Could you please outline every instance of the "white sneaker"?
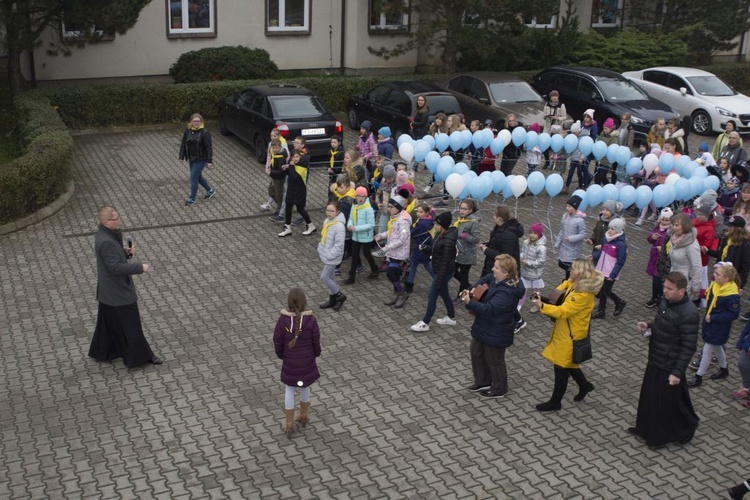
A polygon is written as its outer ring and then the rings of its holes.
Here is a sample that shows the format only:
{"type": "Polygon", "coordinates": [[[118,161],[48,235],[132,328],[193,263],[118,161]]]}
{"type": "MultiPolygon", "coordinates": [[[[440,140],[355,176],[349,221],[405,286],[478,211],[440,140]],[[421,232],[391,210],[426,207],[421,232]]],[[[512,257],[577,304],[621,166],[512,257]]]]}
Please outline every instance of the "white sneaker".
{"type": "Polygon", "coordinates": [[[382,250],[376,250],[372,252],[372,256],[377,258],[381,258],[385,256],[385,252],[382,250]]]}
{"type": "Polygon", "coordinates": [[[437,324],[443,325],[452,326],[456,325],[456,320],[451,318],[447,316],[445,316],[445,317],[437,319],[437,324]]]}
{"type": "Polygon", "coordinates": [[[292,232],[291,225],[285,225],[285,229],[280,233],[278,233],[279,238],[280,237],[284,237],[292,234],[292,232]]]}
{"type": "Polygon", "coordinates": [[[411,326],[411,330],[417,332],[424,332],[429,330],[429,325],[420,320],[419,322],[411,326]]]}
{"type": "Polygon", "coordinates": [[[432,188],[430,185],[428,185],[424,187],[422,191],[423,191],[424,194],[429,194],[432,188]]]}
{"type": "Polygon", "coordinates": [[[305,235],[309,235],[313,233],[316,229],[315,225],[311,223],[307,225],[307,229],[301,234],[305,235]]]}
{"type": "Polygon", "coordinates": [[[538,307],[534,305],[535,306],[530,307],[529,312],[534,313],[538,312],[539,310],[539,308],[538,307]]]}
{"type": "Polygon", "coordinates": [[[643,225],[644,221],[644,219],[643,218],[639,218],[636,222],[635,224],[638,226],[639,226],[643,225]]]}
{"type": "Polygon", "coordinates": [[[264,203],[260,205],[261,210],[264,211],[270,211],[271,209],[270,204],[268,203],[264,203]]]}

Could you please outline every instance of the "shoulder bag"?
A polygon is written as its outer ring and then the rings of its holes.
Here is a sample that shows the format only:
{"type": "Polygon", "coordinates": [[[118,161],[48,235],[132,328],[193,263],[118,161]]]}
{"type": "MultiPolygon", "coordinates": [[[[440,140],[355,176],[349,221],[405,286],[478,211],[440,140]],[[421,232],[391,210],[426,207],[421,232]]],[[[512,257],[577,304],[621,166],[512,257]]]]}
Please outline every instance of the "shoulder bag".
{"type": "Polygon", "coordinates": [[[590,322],[589,324],[589,328],[585,337],[581,339],[577,340],[573,337],[569,319],[567,319],[569,330],[573,345],[572,358],[573,363],[580,364],[591,359],[592,359],[592,349],[590,335],[590,322]]]}

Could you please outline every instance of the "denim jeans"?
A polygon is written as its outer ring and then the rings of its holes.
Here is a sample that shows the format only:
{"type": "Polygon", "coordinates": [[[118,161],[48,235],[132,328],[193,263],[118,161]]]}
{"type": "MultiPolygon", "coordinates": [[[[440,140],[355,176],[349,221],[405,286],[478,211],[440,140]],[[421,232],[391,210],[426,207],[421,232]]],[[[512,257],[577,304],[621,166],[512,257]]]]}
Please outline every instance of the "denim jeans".
{"type": "Polygon", "coordinates": [[[448,283],[445,284],[442,288],[438,289],[433,278],[433,280],[428,293],[428,298],[427,309],[423,319],[424,323],[429,324],[433,315],[435,313],[438,297],[441,297],[446,307],[448,317],[455,320],[455,310],[452,298],[450,294],[448,283]]]}
{"type": "Polygon", "coordinates": [[[419,265],[423,265],[424,267],[430,275],[431,279],[435,277],[435,275],[431,265],[431,261],[427,260],[421,263],[416,263],[412,260],[409,271],[407,279],[407,283],[413,284],[416,276],[419,265]]]}
{"type": "Polygon", "coordinates": [[[207,180],[202,176],[202,172],[208,162],[205,161],[190,161],[190,193],[189,198],[195,200],[197,193],[199,183],[207,192],[212,189],[207,180]]]}

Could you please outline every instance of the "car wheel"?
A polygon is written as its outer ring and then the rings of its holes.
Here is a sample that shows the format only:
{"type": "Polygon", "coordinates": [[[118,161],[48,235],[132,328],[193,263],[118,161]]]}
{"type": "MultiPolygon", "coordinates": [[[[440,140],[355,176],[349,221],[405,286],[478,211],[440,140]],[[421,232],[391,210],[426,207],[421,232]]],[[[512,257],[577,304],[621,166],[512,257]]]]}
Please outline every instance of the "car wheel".
{"type": "Polygon", "coordinates": [[[693,113],[692,118],[692,128],[694,132],[700,135],[707,135],[711,133],[712,129],[712,124],[711,119],[707,112],[703,110],[698,110],[693,113]]]}
{"type": "Polygon", "coordinates": [[[353,109],[349,109],[347,113],[348,122],[351,129],[355,130],[359,129],[359,120],[357,114],[357,112],[353,109]]]}
{"type": "Polygon", "coordinates": [[[218,122],[219,130],[222,135],[227,136],[231,136],[232,134],[229,130],[226,125],[225,117],[223,112],[219,112],[218,122]]]}
{"type": "Polygon", "coordinates": [[[266,147],[265,143],[260,135],[257,135],[254,140],[254,153],[255,157],[260,164],[265,164],[266,158],[266,147]]]}

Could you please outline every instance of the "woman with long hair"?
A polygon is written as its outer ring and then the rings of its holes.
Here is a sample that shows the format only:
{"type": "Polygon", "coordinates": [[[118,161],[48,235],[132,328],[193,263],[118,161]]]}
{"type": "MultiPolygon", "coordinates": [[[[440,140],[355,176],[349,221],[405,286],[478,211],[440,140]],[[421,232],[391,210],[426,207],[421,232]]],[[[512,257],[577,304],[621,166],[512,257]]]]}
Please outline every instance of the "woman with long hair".
{"type": "Polygon", "coordinates": [[[290,438],[294,430],[295,394],[298,387],[300,391],[300,412],[297,420],[303,428],[307,425],[311,393],[310,386],[321,377],[316,364],[316,358],[321,355],[320,332],[316,318],[308,307],[304,291],[299,288],[292,288],[288,295],[286,309],[282,310],[274,331],[273,341],[276,355],[282,361],[281,380],[285,385],[285,432],[290,438]]]}
{"type": "Polygon", "coordinates": [[[190,168],[190,194],[185,204],[192,207],[196,202],[196,197],[199,185],[203,187],[206,192],[204,199],[210,199],[215,195],[215,191],[202,174],[204,168],[213,166],[213,157],[212,140],[210,132],[206,130],[203,118],[200,114],[196,113],[191,116],[190,120],[183,134],[179,154],[179,160],[188,160],[190,168]]]}
{"type": "Polygon", "coordinates": [[[417,141],[429,133],[429,108],[426,97],[420,94],[416,99],[416,107],[413,119],[410,125],[412,136],[417,141]]]}
{"type": "Polygon", "coordinates": [[[579,365],[573,362],[573,341],[585,338],[589,333],[591,317],[596,295],[602,287],[604,280],[602,273],[596,270],[589,259],[576,259],[571,265],[569,278],[556,288],[564,293],[561,305],[545,304],[538,295],[534,295],[531,300],[541,313],[555,320],[553,331],[549,341],[542,354],[547,359],[554,365],[554,386],[552,395],[548,401],[537,405],[536,409],[541,412],[557,411],[561,409],[561,401],[567,389],[568,378],[572,377],[580,389],[574,398],[576,402],[582,401],[595,387],[586,378],[579,365]]]}

